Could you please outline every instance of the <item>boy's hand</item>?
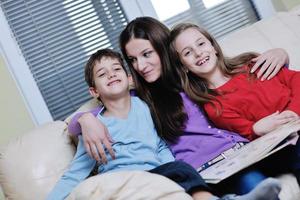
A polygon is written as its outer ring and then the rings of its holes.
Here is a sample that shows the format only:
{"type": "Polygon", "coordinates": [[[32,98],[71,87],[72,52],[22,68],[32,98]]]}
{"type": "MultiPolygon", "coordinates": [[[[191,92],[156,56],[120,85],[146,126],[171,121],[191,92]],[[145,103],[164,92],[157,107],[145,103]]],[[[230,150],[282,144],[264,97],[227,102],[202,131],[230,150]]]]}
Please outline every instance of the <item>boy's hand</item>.
{"type": "Polygon", "coordinates": [[[267,79],[268,80],[274,77],[284,65],[289,63],[289,58],[287,53],[284,49],[278,48],[274,49],[272,49],[267,51],[263,53],[257,57],[251,60],[252,62],[256,62],[254,66],[252,68],[250,73],[254,73],[260,66],[259,72],[257,74],[257,79],[261,78],[262,81],[267,79]]]}
{"type": "Polygon", "coordinates": [[[114,158],[115,160],[115,155],[111,145],[113,142],[109,134],[107,129],[95,116],[90,113],[84,113],[78,120],[78,121],[81,126],[82,133],[84,144],[85,147],[88,154],[98,162],[101,162],[105,164],[107,163],[107,160],[103,146],[107,149],[113,160],[114,158]]]}
{"type": "Polygon", "coordinates": [[[291,121],[293,121],[299,118],[297,114],[292,111],[287,110],[280,113],[278,111],[270,115],[263,118],[256,122],[253,126],[253,130],[257,136],[258,135],[261,136],[275,129],[281,125],[282,125],[291,121]]]}

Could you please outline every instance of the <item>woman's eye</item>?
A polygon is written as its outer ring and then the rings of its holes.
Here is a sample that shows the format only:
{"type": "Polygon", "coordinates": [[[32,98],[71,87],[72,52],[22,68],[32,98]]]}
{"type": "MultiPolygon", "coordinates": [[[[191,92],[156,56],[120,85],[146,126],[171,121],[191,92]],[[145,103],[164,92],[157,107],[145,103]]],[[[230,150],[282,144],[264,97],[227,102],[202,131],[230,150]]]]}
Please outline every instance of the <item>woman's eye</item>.
{"type": "Polygon", "coordinates": [[[117,67],[119,68],[115,68],[115,71],[117,71],[121,70],[121,67],[117,67]]]}
{"type": "Polygon", "coordinates": [[[136,62],[136,58],[129,58],[129,62],[132,63],[136,62]]]}
{"type": "Polygon", "coordinates": [[[202,42],[201,42],[197,45],[202,46],[206,43],[202,42]]]}
{"type": "Polygon", "coordinates": [[[151,57],[150,56],[152,52],[153,51],[147,51],[149,52],[145,52],[143,55],[143,56],[149,58],[147,57],[151,57]]]}

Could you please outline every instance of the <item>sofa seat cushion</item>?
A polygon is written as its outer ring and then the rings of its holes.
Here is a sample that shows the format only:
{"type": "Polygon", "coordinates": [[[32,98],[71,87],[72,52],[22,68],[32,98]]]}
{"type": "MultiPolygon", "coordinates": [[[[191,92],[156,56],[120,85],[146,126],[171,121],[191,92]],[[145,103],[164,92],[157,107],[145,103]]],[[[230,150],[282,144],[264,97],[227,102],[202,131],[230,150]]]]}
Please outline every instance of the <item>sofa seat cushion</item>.
{"type": "Polygon", "coordinates": [[[70,200],[83,200],[87,199],[92,200],[108,200],[112,199],[121,200],[135,199],[160,200],[176,199],[185,200],[192,200],[191,196],[184,192],[184,189],[178,185],[174,182],[165,177],[147,172],[141,171],[124,171],[120,172],[106,173],[105,174],[94,176],[87,179],[79,185],[74,189],[67,199],[70,200]]]}

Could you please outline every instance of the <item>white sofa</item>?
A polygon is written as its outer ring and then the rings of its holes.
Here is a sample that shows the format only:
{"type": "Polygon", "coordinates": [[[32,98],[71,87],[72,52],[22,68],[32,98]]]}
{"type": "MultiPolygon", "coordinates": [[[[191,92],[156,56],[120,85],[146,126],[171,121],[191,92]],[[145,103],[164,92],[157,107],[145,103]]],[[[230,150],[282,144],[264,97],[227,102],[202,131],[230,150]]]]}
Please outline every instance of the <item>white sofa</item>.
{"type": "MultiPolygon", "coordinates": [[[[272,48],[283,48],[288,52],[290,59],[290,63],[289,68],[300,71],[300,5],[289,12],[280,12],[270,18],[262,20],[252,25],[237,31],[219,40],[221,46],[227,56],[236,55],[240,53],[249,51],[262,52],[272,48]]],[[[282,181],[283,189],[280,194],[280,200],[300,200],[300,190],[295,177],[289,174],[285,174],[278,178],[282,181]]]]}
{"type": "MultiPolygon", "coordinates": [[[[0,157],[0,183],[6,198],[14,200],[20,199],[29,200],[45,199],[45,197],[68,166],[73,157],[75,151],[75,147],[68,136],[66,130],[69,118],[65,121],[60,121],[52,122],[37,128],[12,141],[1,148],[0,157]]],[[[184,192],[183,189],[171,181],[161,176],[144,172],[133,171],[129,172],[109,173],[88,178],[75,189],[67,199],[95,199],[99,200],[114,199],[120,200],[137,199],[167,199],[181,199],[179,200],[191,199],[191,197],[184,192]]],[[[300,9],[287,13],[279,13],[275,16],[269,19],[261,21],[223,38],[220,42],[227,55],[232,55],[246,51],[256,51],[261,52],[274,47],[281,47],[287,50],[290,56],[290,68],[298,66],[300,71],[300,9]]],[[[282,200],[300,200],[300,191],[295,178],[292,175],[286,174],[279,178],[283,183],[284,188],[280,195],[282,200]]],[[[95,101],[91,101],[84,105],[80,110],[86,110],[96,105],[95,101]]]]}

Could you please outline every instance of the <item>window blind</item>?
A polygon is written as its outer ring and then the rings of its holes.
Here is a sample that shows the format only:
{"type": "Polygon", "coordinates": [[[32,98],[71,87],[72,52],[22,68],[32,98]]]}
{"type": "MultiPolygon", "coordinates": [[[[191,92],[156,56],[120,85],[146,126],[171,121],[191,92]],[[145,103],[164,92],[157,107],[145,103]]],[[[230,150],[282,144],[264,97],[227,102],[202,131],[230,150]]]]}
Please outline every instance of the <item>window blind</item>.
{"type": "Polygon", "coordinates": [[[10,27],[38,86],[54,120],[63,119],[75,110],[90,98],[84,78],[84,65],[90,55],[100,48],[110,48],[118,50],[118,38],[120,31],[127,25],[127,20],[123,10],[118,0],[55,0],[51,1],[47,0],[1,0],[1,7],[6,17],[10,27]]]}
{"type": "Polygon", "coordinates": [[[206,8],[202,0],[188,0],[190,5],[190,9],[175,16],[171,18],[166,20],[164,23],[171,27],[175,25],[180,22],[188,22],[195,23],[203,27],[211,33],[214,37],[219,38],[233,31],[243,27],[251,24],[259,20],[258,16],[250,0],[227,0],[215,6],[210,8],[206,8]]]}

